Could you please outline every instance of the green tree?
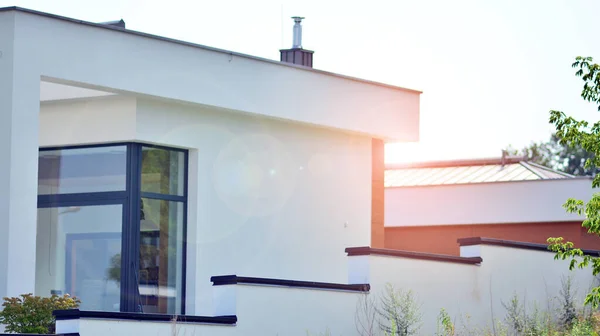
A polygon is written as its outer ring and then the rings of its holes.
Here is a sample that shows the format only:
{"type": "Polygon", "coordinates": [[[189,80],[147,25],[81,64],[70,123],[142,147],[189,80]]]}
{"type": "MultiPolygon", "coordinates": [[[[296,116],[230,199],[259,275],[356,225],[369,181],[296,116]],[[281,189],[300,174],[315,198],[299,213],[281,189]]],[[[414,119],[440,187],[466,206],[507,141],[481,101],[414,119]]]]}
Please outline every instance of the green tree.
{"type": "Polygon", "coordinates": [[[553,133],[548,141],[544,142],[535,142],[527,146],[520,150],[516,150],[510,146],[504,150],[509,154],[526,157],[528,161],[536,163],[559,171],[578,176],[595,176],[600,170],[598,167],[590,167],[586,168],[585,164],[587,160],[593,158],[593,153],[588,152],[579,144],[562,144],[556,133],[553,133]]]}
{"type": "MultiPolygon", "coordinates": [[[[593,169],[600,166],[600,121],[591,123],[568,116],[563,112],[552,110],[550,114],[550,122],[556,127],[556,135],[561,145],[569,146],[579,146],[591,155],[587,158],[584,165],[584,169],[593,169]]],[[[580,96],[585,100],[598,106],[600,112],[600,65],[593,62],[592,57],[577,57],[572,66],[577,69],[575,74],[583,80],[583,88],[580,96]]],[[[556,252],[555,259],[570,260],[570,269],[591,267],[593,275],[600,273],[600,256],[585,255],[581,249],[575,247],[572,242],[565,242],[562,237],[548,239],[552,251],[556,252]]],[[[600,193],[594,193],[591,200],[587,202],[571,198],[564,204],[564,208],[570,213],[574,213],[585,216],[582,226],[588,229],[588,232],[600,236],[600,193]]],[[[600,303],[600,286],[592,289],[586,296],[585,303],[597,308],[600,303]]],[[[595,175],[592,184],[593,189],[600,186],[600,175],[595,175]]]]}

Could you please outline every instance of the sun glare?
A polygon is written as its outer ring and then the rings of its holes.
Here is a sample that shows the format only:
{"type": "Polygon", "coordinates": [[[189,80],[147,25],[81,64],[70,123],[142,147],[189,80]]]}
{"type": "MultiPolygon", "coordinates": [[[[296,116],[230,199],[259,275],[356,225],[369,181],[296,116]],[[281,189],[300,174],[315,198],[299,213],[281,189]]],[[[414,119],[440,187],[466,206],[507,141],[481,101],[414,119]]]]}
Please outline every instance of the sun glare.
{"type": "Polygon", "coordinates": [[[422,149],[419,143],[391,143],[385,145],[385,163],[405,163],[425,161],[427,158],[426,152],[422,149]]]}

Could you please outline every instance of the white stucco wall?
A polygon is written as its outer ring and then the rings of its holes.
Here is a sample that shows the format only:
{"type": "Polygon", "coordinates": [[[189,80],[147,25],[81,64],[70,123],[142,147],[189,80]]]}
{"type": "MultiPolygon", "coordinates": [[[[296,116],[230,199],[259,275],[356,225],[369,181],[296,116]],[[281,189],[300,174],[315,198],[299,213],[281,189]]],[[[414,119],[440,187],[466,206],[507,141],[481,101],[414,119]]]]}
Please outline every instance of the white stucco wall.
{"type": "Polygon", "coordinates": [[[41,147],[58,146],[72,144],[87,144],[126,141],[135,139],[136,105],[136,98],[123,96],[110,96],[92,99],[68,101],[48,102],[40,104],[40,120],[39,143],[41,147]]]}
{"type": "MultiPolygon", "coordinates": [[[[169,336],[202,336],[206,335],[223,336],[235,335],[235,326],[187,323],[159,322],[135,321],[126,320],[120,321],[101,319],[82,319],[75,321],[77,329],[80,335],[85,336],[125,335],[169,336]]],[[[58,325],[63,324],[67,324],[63,321],[58,321],[58,325]]],[[[66,323],[72,323],[71,320],[66,323]]]]}
{"type": "Polygon", "coordinates": [[[349,261],[363,259],[367,260],[367,267],[350,264],[349,275],[352,282],[368,281],[371,285],[371,295],[379,296],[388,283],[399,289],[413,291],[421,308],[423,326],[422,335],[430,335],[435,332],[436,320],[442,308],[446,309],[458,327],[462,327],[461,323],[466,323],[468,314],[471,325],[480,327],[491,326],[491,321],[504,319],[507,313],[501,302],[508,302],[514,294],[531,310],[537,303],[539,310],[547,310],[559,294],[561,287],[561,278],[571,276],[580,304],[592,284],[597,284],[589,269],[568,271],[568,261],[554,261],[554,254],[549,252],[496,246],[480,245],[480,255],[483,259],[481,266],[446,262],[383,256],[359,256],[349,257],[349,261]],[[357,273],[364,275],[362,279],[357,273]]]}
{"type": "Polygon", "coordinates": [[[110,142],[132,140],[190,149],[189,176],[187,282],[188,313],[210,315],[212,311],[211,276],[231,274],[330,282],[344,282],[346,278],[346,257],[343,250],[348,246],[370,245],[371,201],[371,139],[300,124],[255,117],[195,106],[140,99],[136,101],[120,97],[110,97],[83,102],[58,102],[42,105],[40,133],[41,146],[96,143],[103,138],[110,142]],[[56,126],[69,122],[69,129],[82,127],[82,131],[62,132],[57,138],[53,134],[56,126]]]}
{"type": "Polygon", "coordinates": [[[570,221],[583,219],[579,216],[566,213],[562,206],[569,197],[589,200],[592,194],[591,179],[579,178],[575,179],[545,180],[435,186],[385,188],[385,226],[459,225],[476,224],[570,221]]]}
{"type": "Polygon", "coordinates": [[[188,224],[188,264],[197,266],[188,268],[188,293],[195,293],[196,300],[188,305],[198,314],[212,314],[210,276],[231,274],[318,281],[344,282],[346,273],[344,247],[356,245],[368,245],[370,241],[371,189],[371,138],[353,136],[321,129],[261,118],[253,118],[220,111],[140,100],[138,104],[136,139],[191,149],[189,185],[190,198],[188,224]]]}
{"type": "Polygon", "coordinates": [[[291,336],[322,335],[329,331],[331,335],[357,335],[355,323],[355,312],[357,305],[365,294],[357,292],[348,292],[332,290],[321,290],[311,289],[245,285],[237,285],[236,289],[237,311],[238,320],[235,335],[287,335],[291,336]]]}
{"type": "Polygon", "coordinates": [[[196,323],[152,322],[84,318],[72,321],[58,321],[58,331],[67,332],[79,332],[81,336],[130,335],[137,334],[150,336],[179,335],[225,335],[229,336],[262,335],[311,336],[330,335],[358,335],[355,323],[355,314],[356,308],[366,294],[355,292],[250,285],[235,285],[238,320],[236,325],[215,325],[196,323]]]}

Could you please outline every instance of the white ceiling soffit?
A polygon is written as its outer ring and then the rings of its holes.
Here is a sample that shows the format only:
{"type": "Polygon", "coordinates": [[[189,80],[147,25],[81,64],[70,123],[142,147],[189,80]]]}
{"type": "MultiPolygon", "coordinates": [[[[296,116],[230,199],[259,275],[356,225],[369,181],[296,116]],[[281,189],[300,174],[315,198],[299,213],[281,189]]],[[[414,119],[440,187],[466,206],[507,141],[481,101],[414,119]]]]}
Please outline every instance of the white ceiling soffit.
{"type": "Polygon", "coordinates": [[[72,86],[41,81],[40,84],[40,101],[42,102],[62,100],[79,99],[98,97],[114,95],[116,94],[112,93],[101,91],[72,86]]]}

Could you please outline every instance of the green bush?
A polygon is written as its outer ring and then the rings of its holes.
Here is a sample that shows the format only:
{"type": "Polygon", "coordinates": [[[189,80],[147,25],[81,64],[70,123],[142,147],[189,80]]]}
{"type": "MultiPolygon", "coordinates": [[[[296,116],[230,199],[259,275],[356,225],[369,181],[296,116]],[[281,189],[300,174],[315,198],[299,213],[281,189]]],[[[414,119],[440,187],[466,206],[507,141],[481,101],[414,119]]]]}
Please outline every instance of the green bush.
{"type": "Polygon", "coordinates": [[[5,297],[2,305],[3,309],[0,313],[0,323],[5,325],[5,331],[8,333],[22,333],[43,334],[54,333],[55,325],[55,320],[52,314],[54,310],[75,309],[79,307],[80,300],[74,297],[67,295],[62,296],[54,295],[50,297],[41,297],[30,294],[24,294],[17,297],[5,297]]]}

